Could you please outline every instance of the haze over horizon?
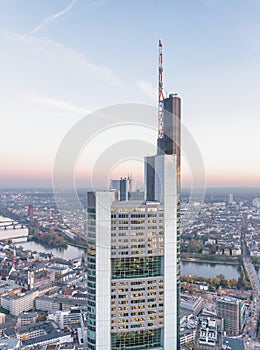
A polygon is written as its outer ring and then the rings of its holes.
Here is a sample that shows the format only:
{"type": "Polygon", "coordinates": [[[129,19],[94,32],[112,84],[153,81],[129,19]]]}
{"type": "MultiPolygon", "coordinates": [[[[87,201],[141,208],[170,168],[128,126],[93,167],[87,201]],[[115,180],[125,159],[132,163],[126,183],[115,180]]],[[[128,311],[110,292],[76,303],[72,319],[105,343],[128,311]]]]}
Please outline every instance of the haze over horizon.
{"type": "MultiPolygon", "coordinates": [[[[260,25],[259,20],[260,2],[256,0],[232,0],[228,2],[223,0],[165,1],[163,6],[157,1],[131,3],[109,0],[85,1],[81,0],[37,1],[20,2],[16,0],[10,2],[0,2],[0,35],[2,47],[0,61],[1,80],[0,84],[1,132],[0,145],[2,150],[1,155],[0,187],[51,187],[52,170],[57,150],[67,132],[82,118],[90,112],[111,105],[122,103],[140,103],[157,107],[157,87],[158,39],[163,39],[164,93],[178,92],[182,99],[182,120],[196,141],[204,161],[208,187],[260,187],[259,137],[260,123],[260,102],[258,94],[260,90],[260,48],[259,43],[260,25]]],[[[143,175],[143,166],[140,161],[127,161],[112,167],[111,177],[127,176],[129,172],[135,177],[141,179],[143,175]]],[[[91,167],[82,153],[76,172],[78,187],[87,186],[91,167]]],[[[183,186],[189,186],[191,182],[188,164],[183,160],[183,186]]],[[[149,135],[150,143],[156,144],[156,131],[149,135]]],[[[150,122],[156,127],[157,120],[150,122]]]]}

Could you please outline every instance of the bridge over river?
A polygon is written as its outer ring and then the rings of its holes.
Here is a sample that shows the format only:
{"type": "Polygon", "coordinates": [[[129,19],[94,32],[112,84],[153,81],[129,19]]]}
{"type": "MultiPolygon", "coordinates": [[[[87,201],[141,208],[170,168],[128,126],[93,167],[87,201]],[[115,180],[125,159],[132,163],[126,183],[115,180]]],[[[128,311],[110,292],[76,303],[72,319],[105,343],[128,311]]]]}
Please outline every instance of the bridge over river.
{"type": "Polygon", "coordinates": [[[0,216],[0,241],[6,240],[8,241],[12,241],[13,243],[18,242],[27,241],[28,235],[28,229],[25,225],[18,222],[9,218],[4,217],[0,216]]]}
{"type": "Polygon", "coordinates": [[[13,229],[21,228],[22,230],[25,226],[24,225],[17,222],[18,221],[6,220],[0,220],[0,230],[3,229],[5,230],[8,229],[12,228],[13,229]]]}

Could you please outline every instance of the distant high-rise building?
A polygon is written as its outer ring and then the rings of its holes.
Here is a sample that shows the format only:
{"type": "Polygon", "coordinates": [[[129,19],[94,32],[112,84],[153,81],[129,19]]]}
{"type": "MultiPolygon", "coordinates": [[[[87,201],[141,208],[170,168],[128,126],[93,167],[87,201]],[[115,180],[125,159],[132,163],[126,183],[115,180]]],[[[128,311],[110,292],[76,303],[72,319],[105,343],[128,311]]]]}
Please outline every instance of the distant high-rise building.
{"type": "Polygon", "coordinates": [[[111,180],[110,187],[111,189],[115,189],[116,191],[120,192],[120,179],[116,179],[118,180],[111,180]]]}
{"type": "Polygon", "coordinates": [[[122,178],[119,180],[111,180],[110,187],[112,189],[116,190],[117,192],[117,198],[122,201],[135,200],[144,200],[144,192],[139,190],[137,192],[137,185],[136,180],[132,176],[128,175],[128,177],[122,178]]]}
{"type": "Polygon", "coordinates": [[[229,297],[219,297],[217,300],[217,315],[223,319],[224,321],[224,331],[225,329],[227,335],[232,336],[240,335],[239,334],[241,328],[241,324],[243,305],[238,299],[229,297]]]}
{"type": "Polygon", "coordinates": [[[33,206],[31,203],[28,207],[28,216],[29,218],[33,218],[34,213],[33,206]]]}
{"type": "Polygon", "coordinates": [[[260,198],[254,198],[252,203],[255,208],[260,208],[260,198]]]}
{"type": "Polygon", "coordinates": [[[233,194],[229,193],[231,194],[228,194],[228,204],[232,205],[234,203],[234,199],[233,194]]]}
{"type": "Polygon", "coordinates": [[[120,181],[120,201],[128,201],[129,185],[129,179],[125,178],[121,178],[120,181]]]}
{"type": "Polygon", "coordinates": [[[137,190],[137,188],[136,179],[132,178],[132,176],[128,176],[129,182],[129,192],[136,192],[137,190]]]}
{"type": "Polygon", "coordinates": [[[242,226],[242,230],[246,230],[247,229],[248,221],[248,215],[247,213],[243,213],[242,217],[242,221],[241,226],[242,226]]]}

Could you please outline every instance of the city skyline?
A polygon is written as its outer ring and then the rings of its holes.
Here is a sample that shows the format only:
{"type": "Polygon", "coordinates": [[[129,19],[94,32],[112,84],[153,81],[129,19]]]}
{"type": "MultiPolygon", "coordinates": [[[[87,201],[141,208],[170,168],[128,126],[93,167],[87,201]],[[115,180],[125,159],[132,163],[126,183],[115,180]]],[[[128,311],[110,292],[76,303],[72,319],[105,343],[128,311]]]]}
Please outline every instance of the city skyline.
{"type": "MultiPolygon", "coordinates": [[[[89,112],[113,104],[134,102],[157,106],[157,42],[160,37],[163,42],[165,93],[178,92],[183,101],[183,123],[190,131],[197,143],[204,160],[208,186],[260,186],[260,166],[257,160],[259,145],[258,131],[260,126],[258,115],[260,108],[257,93],[259,86],[259,52],[258,35],[260,28],[257,17],[260,7],[258,0],[244,1],[199,0],[195,3],[187,0],[186,4],[166,1],[162,9],[159,3],[151,2],[148,7],[144,2],[124,5],[117,1],[90,1],[75,0],[52,2],[0,3],[0,33],[2,45],[1,66],[1,104],[2,121],[1,146],[2,150],[0,159],[2,167],[0,178],[0,187],[50,187],[53,163],[59,144],[72,126],[89,112]],[[15,4],[16,13],[12,10],[15,4]],[[174,91],[168,89],[173,86],[174,91]]],[[[86,171],[87,165],[83,160],[78,172],[79,185],[84,186],[88,175],[86,171]]],[[[124,165],[113,172],[113,177],[126,176],[123,170],[128,167],[124,165]]],[[[132,171],[134,177],[139,178],[144,170],[135,164],[132,171]]],[[[184,171],[183,185],[189,184],[184,171]]],[[[156,141],[156,131],[152,140],[156,141]]],[[[156,127],[156,119],[152,123],[156,127]]]]}

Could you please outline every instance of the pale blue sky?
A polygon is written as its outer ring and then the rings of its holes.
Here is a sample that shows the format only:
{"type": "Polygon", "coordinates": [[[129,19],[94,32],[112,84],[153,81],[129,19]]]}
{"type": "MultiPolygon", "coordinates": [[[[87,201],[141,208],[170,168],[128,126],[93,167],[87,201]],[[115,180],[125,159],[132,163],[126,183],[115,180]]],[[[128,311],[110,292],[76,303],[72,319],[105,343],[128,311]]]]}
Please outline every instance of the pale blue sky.
{"type": "Polygon", "coordinates": [[[112,104],[127,102],[137,102],[156,105],[157,67],[157,41],[162,38],[164,57],[164,84],[166,92],[177,91],[183,100],[183,121],[195,138],[203,156],[209,185],[239,185],[260,186],[260,164],[259,160],[260,140],[260,101],[259,97],[260,85],[260,0],[200,0],[166,1],[60,0],[26,0],[0,0],[0,40],[1,44],[0,69],[1,159],[0,186],[49,185],[53,163],[57,149],[64,136],[73,125],[89,111],[112,104]]]}

